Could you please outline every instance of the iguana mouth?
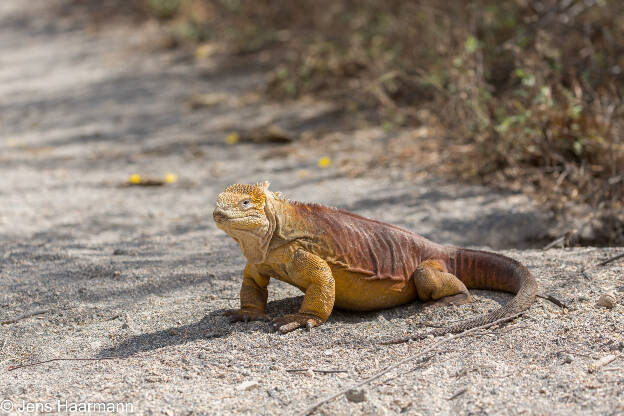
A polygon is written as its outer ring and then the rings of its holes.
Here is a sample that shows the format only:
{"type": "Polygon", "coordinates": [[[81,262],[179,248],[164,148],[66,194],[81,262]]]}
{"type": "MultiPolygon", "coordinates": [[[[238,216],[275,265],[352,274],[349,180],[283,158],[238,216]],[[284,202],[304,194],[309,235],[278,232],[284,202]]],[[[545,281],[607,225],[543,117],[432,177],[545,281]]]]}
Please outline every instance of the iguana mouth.
{"type": "Polygon", "coordinates": [[[216,223],[222,223],[226,222],[231,219],[230,218],[223,210],[219,208],[215,208],[213,212],[213,217],[216,223]]]}
{"type": "Polygon", "coordinates": [[[228,224],[243,223],[248,219],[255,218],[261,218],[260,215],[255,214],[251,214],[242,216],[238,216],[234,217],[229,215],[226,211],[218,207],[213,211],[213,217],[216,223],[219,224],[230,223],[228,224]]]}

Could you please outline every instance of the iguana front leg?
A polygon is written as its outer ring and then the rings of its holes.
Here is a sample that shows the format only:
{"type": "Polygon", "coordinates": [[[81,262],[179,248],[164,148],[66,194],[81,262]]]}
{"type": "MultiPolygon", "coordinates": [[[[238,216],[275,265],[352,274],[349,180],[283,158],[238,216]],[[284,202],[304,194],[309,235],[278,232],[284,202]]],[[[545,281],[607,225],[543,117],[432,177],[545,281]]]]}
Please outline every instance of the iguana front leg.
{"type": "Polygon", "coordinates": [[[335,298],[335,282],[329,265],[321,257],[299,249],[294,255],[290,273],[292,278],[298,286],[306,288],[304,299],[298,313],[286,315],[273,320],[273,328],[283,333],[289,332],[301,327],[311,328],[322,324],[328,319],[333,309],[335,298]]]}
{"type": "Polygon", "coordinates": [[[267,287],[269,282],[269,277],[260,274],[253,265],[247,264],[243,273],[243,280],[240,291],[240,301],[241,305],[240,309],[227,311],[223,314],[228,316],[231,322],[243,321],[246,322],[256,320],[268,320],[265,311],[268,295],[267,287]]]}

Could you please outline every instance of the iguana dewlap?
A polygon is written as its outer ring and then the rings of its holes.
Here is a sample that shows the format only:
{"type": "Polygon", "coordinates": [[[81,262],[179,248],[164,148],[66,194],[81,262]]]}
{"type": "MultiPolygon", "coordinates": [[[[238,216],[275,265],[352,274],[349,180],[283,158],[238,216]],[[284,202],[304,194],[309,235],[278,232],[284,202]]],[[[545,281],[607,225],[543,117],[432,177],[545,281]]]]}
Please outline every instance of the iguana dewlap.
{"type": "Polygon", "coordinates": [[[409,231],[348,212],[326,206],[289,201],[270,191],[267,183],[255,185],[232,185],[219,195],[213,215],[218,226],[238,242],[247,261],[240,292],[241,308],[229,313],[231,321],[266,319],[267,285],[273,277],[296,286],[306,293],[298,313],[274,319],[274,327],[282,332],[288,332],[300,327],[314,327],[326,321],[335,307],[355,311],[368,311],[392,307],[417,300],[456,303],[471,302],[468,288],[498,290],[517,294],[512,300],[502,307],[477,318],[445,328],[436,333],[456,332],[482,325],[525,310],[532,304],[537,292],[536,281],[527,268],[515,260],[493,253],[439,245],[409,231]]]}

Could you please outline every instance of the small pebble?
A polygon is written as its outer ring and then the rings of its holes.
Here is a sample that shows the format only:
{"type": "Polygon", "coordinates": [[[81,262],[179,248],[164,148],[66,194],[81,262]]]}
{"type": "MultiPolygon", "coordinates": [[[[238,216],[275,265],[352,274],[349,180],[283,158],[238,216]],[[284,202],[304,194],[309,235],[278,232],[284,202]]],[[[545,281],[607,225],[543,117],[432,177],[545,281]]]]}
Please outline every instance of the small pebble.
{"type": "Polygon", "coordinates": [[[130,326],[126,323],[123,323],[121,327],[123,329],[128,329],[129,327],[130,326]]]}
{"type": "Polygon", "coordinates": [[[360,390],[352,389],[348,391],[347,391],[345,395],[348,401],[355,403],[358,403],[366,401],[367,399],[365,390],[361,389],[360,390]]]}
{"type": "Polygon", "coordinates": [[[246,391],[251,390],[258,387],[260,383],[256,380],[248,380],[239,384],[236,388],[239,391],[246,391]]]}
{"type": "Polygon", "coordinates": [[[598,300],[597,305],[605,308],[612,309],[615,305],[616,304],[615,297],[613,294],[609,293],[604,293],[606,294],[602,294],[598,300]]]}

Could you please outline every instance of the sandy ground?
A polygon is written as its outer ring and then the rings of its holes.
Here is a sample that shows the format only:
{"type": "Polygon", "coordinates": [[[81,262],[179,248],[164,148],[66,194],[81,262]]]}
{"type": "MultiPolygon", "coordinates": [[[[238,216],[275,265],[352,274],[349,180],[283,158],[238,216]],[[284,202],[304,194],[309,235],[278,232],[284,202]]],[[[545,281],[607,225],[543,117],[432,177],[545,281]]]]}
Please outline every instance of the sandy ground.
{"type": "MultiPolygon", "coordinates": [[[[460,307],[422,308],[419,303],[377,313],[357,314],[336,311],[325,325],[310,332],[271,333],[267,323],[229,324],[221,312],[237,306],[243,259],[235,243],[216,228],[211,217],[215,195],[229,183],[268,180],[288,197],[330,204],[411,229],[439,242],[493,248],[525,262],[537,277],[541,294],[555,296],[567,305],[566,310],[540,298],[525,316],[508,325],[449,343],[349,395],[322,406],[316,414],[624,414],[624,320],[622,260],[582,270],[623,251],[617,248],[527,249],[541,239],[551,219],[523,196],[431,178],[406,182],[384,175],[347,179],[332,165],[323,169],[316,166],[325,149],[312,149],[274,158],[278,145],[227,144],[225,138],[233,131],[273,123],[297,130],[316,129],[331,109],[329,104],[304,101],[281,105],[256,99],[267,68],[210,58],[198,65],[179,52],[149,52],[151,28],[114,25],[97,31],[68,19],[50,19],[44,9],[52,2],[7,0],[0,3],[0,297],[0,414],[66,413],[94,403],[122,403],[116,410],[145,414],[295,414],[324,396],[351,385],[429,345],[431,340],[395,346],[380,346],[377,341],[422,330],[422,324],[455,321],[489,309],[508,299],[507,295],[477,290],[475,303],[460,307]],[[119,186],[134,172],[158,178],[173,172],[179,181],[163,187],[137,188],[119,186]],[[191,112],[186,101],[196,93],[225,97],[209,107],[191,112]],[[99,361],[58,361],[7,371],[10,367],[54,358],[116,358],[99,361]],[[606,291],[614,294],[618,303],[612,310],[596,306],[597,298],[606,291]],[[613,354],[616,360],[591,373],[592,362],[613,354]]],[[[268,313],[273,316],[295,311],[302,298],[298,290],[276,281],[271,284],[268,313]]]]}

